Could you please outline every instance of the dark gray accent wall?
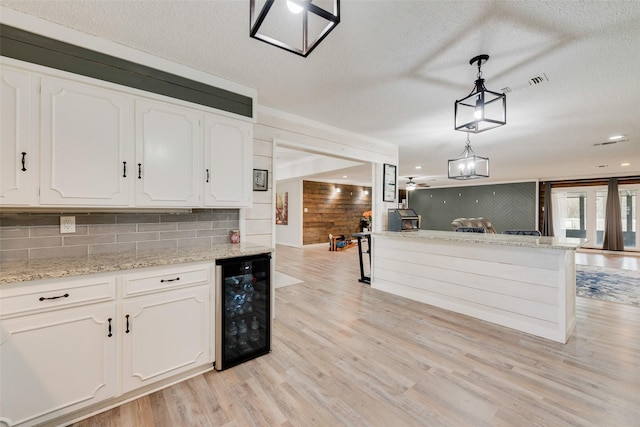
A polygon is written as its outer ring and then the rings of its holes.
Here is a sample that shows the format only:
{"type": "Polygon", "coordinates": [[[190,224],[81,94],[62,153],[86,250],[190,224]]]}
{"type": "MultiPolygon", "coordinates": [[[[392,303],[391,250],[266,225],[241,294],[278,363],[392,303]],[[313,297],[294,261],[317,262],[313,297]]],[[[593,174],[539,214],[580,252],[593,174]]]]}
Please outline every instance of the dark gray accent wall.
{"type": "Polygon", "coordinates": [[[409,194],[409,206],[420,215],[422,220],[420,228],[425,229],[451,231],[451,223],[454,219],[464,217],[484,217],[490,220],[499,233],[509,229],[536,229],[536,182],[531,182],[431,189],[417,189],[409,194]]]}
{"type": "Polygon", "coordinates": [[[129,61],[32,33],[6,25],[0,25],[0,55],[122,85],[226,111],[248,117],[252,117],[252,98],[129,61]]]}

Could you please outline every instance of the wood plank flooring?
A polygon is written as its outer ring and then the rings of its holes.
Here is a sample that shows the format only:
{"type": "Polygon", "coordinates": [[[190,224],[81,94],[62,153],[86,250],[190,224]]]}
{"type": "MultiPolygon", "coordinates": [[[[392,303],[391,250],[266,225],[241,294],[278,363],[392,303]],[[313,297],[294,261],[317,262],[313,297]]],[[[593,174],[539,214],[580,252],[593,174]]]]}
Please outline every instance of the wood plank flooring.
{"type": "Polygon", "coordinates": [[[325,245],[303,248],[277,247],[277,269],[306,283],[277,289],[272,353],[222,372],[210,372],[75,424],[74,427],[97,426],[475,426],[640,426],[640,308],[577,297],[577,329],[566,346],[378,291],[357,282],[359,275],[356,249],[332,253],[325,245]]]}
{"type": "Polygon", "coordinates": [[[628,270],[640,270],[640,253],[636,252],[627,252],[623,254],[616,254],[609,252],[604,252],[600,253],[588,250],[579,250],[576,254],[576,263],[604,267],[628,270]]]}

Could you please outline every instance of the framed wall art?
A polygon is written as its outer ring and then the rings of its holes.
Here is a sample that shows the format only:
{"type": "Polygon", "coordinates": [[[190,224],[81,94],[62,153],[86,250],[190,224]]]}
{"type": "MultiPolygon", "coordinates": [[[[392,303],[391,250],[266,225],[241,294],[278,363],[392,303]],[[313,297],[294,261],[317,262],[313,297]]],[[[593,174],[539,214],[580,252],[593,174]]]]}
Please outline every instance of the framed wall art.
{"type": "Polygon", "coordinates": [[[268,191],[268,170],[253,169],[253,191],[268,191]]]}
{"type": "Polygon", "coordinates": [[[397,168],[395,165],[387,164],[383,164],[383,202],[396,202],[396,194],[397,168]]]}

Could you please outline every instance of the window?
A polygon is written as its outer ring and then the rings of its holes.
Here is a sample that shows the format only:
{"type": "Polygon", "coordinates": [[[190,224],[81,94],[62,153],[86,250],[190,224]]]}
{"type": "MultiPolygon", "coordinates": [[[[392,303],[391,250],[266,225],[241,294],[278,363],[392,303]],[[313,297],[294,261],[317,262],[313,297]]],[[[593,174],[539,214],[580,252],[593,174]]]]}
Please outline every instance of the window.
{"type": "MultiPolygon", "coordinates": [[[[554,229],[557,236],[584,238],[588,239],[585,247],[603,247],[606,218],[607,186],[596,186],[594,187],[553,189],[552,196],[552,203],[554,223],[554,229]]],[[[625,249],[636,249],[640,248],[639,236],[637,232],[638,208],[638,200],[637,195],[640,189],[639,185],[625,185],[619,187],[619,192],[621,211],[621,219],[625,249]]]]}
{"type": "Polygon", "coordinates": [[[584,192],[566,192],[566,206],[565,221],[566,237],[586,238],[587,233],[586,226],[586,200],[587,194],[584,192]]]}
{"type": "Polygon", "coordinates": [[[622,190],[620,193],[621,217],[622,223],[623,238],[625,247],[638,247],[637,242],[637,231],[636,227],[637,223],[637,190],[622,190]]]}
{"type": "Polygon", "coordinates": [[[606,209],[607,191],[596,191],[596,241],[597,245],[602,245],[604,241],[605,220],[606,214],[606,209]]]}

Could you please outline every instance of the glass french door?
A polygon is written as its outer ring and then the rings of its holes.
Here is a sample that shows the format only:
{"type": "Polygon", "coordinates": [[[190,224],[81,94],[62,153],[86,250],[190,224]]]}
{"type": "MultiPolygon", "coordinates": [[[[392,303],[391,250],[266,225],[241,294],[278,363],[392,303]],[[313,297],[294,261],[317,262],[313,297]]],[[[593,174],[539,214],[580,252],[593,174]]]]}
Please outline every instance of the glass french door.
{"type": "MultiPolygon", "coordinates": [[[[593,187],[579,187],[554,189],[552,193],[553,199],[552,204],[554,216],[554,229],[556,236],[584,238],[589,239],[585,246],[595,248],[602,247],[604,239],[607,193],[607,186],[595,186],[593,187]]],[[[625,250],[640,250],[640,238],[637,228],[639,206],[637,197],[640,192],[640,185],[620,185],[619,194],[621,210],[621,219],[625,250]]]]}

